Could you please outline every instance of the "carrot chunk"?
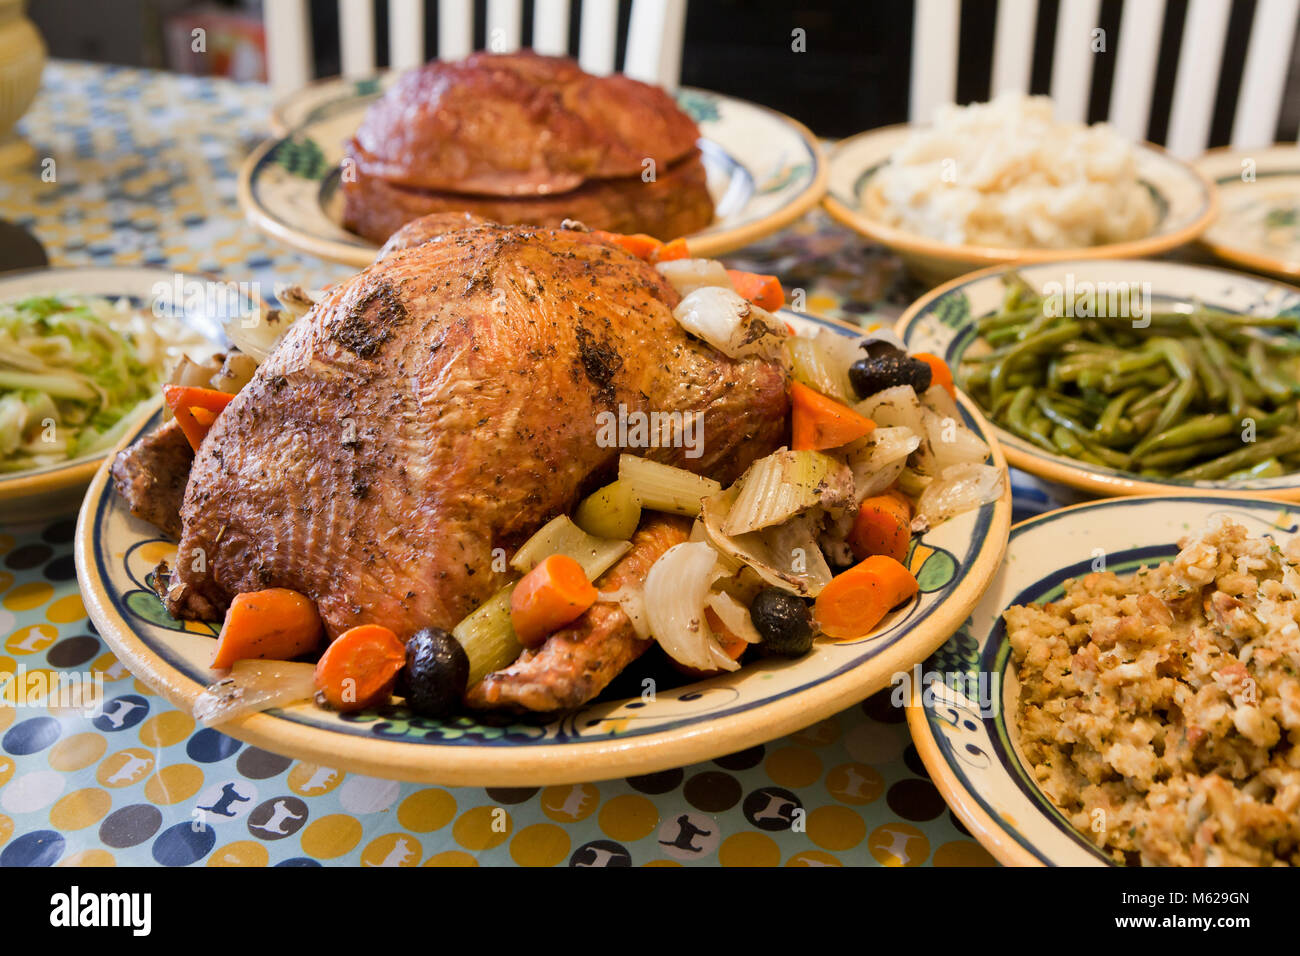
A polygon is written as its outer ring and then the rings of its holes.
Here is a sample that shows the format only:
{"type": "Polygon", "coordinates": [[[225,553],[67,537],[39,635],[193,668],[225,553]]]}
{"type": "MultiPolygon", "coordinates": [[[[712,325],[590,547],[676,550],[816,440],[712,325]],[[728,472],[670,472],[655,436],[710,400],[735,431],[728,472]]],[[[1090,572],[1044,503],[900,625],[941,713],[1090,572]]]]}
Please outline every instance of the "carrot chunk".
{"type": "Polygon", "coordinates": [[[691,258],[685,239],[677,238],[663,245],[656,251],[651,261],[660,262],[691,258]]]}
{"type": "Polygon", "coordinates": [[[354,627],[341,634],[326,650],[317,663],[315,674],[316,686],[331,707],[342,712],[358,710],[384,703],[391,695],[396,679],[406,660],[405,645],[390,628],[379,625],[367,624],[354,627]]]}
{"type": "Polygon", "coordinates": [[[251,658],[289,660],[313,649],[319,644],[323,631],[322,623],[314,603],[301,593],[286,588],[274,588],[236,595],[227,612],[211,666],[218,669],[228,668],[238,660],[251,658]]]}
{"type": "Polygon", "coordinates": [[[855,556],[861,560],[872,555],[888,555],[901,563],[905,559],[911,536],[911,506],[905,497],[897,492],[887,492],[881,495],[865,498],[860,506],[847,541],[855,556]]]}
{"type": "Polygon", "coordinates": [[[235,396],[213,389],[168,384],[163,386],[165,402],[172,411],[179,425],[192,447],[196,451],[217,417],[235,396]]]}
{"type": "Polygon", "coordinates": [[[956,392],[953,376],[951,370],[945,361],[938,356],[930,353],[914,353],[911,357],[925,363],[931,368],[932,376],[932,384],[941,385],[955,400],[956,392]]]}
{"type": "Polygon", "coordinates": [[[792,449],[797,450],[821,450],[839,447],[869,434],[875,427],[874,422],[850,408],[823,395],[796,381],[792,386],[792,449]]]}
{"type": "Polygon", "coordinates": [[[576,619],[596,601],[597,591],[578,562],[564,554],[555,554],[548,557],[526,574],[515,587],[511,597],[511,621],[520,644],[526,647],[537,647],[554,631],[576,619]]]}
{"type": "Polygon", "coordinates": [[[839,639],[853,639],[867,636],[891,609],[911,599],[919,589],[916,579],[898,560],[886,555],[873,555],[832,579],[823,589],[814,604],[813,616],[820,630],[828,636],[839,639]]]}
{"type": "Polygon", "coordinates": [[[618,245],[631,254],[646,261],[652,261],[654,256],[664,245],[661,241],[651,236],[644,234],[622,234],[599,230],[593,230],[591,234],[600,238],[618,245]]]}
{"type": "Polygon", "coordinates": [[[784,293],[778,278],[774,276],[729,269],[727,271],[738,294],[754,304],[768,311],[775,311],[781,308],[785,302],[784,293]]]}

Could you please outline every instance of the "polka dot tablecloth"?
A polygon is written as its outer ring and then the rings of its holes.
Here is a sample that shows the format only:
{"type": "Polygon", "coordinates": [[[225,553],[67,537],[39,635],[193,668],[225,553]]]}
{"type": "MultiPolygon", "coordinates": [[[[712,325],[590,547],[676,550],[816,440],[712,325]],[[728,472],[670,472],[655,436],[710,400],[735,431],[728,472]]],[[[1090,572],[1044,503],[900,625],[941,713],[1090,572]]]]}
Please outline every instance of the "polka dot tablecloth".
{"type": "MultiPolygon", "coordinates": [[[[0,866],[151,864],[169,866],[464,865],[579,866],[676,865],[985,865],[993,862],[946,809],[911,745],[902,715],[883,693],[792,736],[699,765],[623,780],[535,789],[440,788],[368,778],[279,757],[199,725],[131,676],[97,636],[80,601],[71,550],[75,516],[42,527],[0,525],[0,669],[47,687],[54,673],[102,675],[106,704],[98,717],[27,695],[22,707],[0,702],[0,866]]],[[[293,253],[246,226],[235,204],[235,175],[242,157],[267,132],[268,94],[262,87],[71,63],[53,63],[47,70],[40,96],[19,129],[39,155],[32,168],[0,171],[0,214],[27,227],[45,244],[54,265],[119,263],[215,272],[268,289],[285,280],[316,288],[344,277],[349,270],[293,253]],[[42,182],[39,161],[54,159],[56,181],[42,182]]],[[[893,259],[814,213],[784,233],[729,258],[733,264],[778,273],[789,288],[805,289],[807,309],[859,321],[888,321],[915,293],[893,259]]],[[[1017,485],[1021,512],[1047,505],[1040,489],[1017,485]]]]}

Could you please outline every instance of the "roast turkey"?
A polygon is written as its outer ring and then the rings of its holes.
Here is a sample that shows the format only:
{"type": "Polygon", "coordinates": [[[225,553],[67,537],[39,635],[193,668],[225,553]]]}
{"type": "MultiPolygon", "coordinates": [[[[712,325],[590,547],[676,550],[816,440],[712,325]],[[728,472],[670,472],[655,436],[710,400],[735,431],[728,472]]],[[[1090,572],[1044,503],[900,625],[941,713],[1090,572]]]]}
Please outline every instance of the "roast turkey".
{"type": "Polygon", "coordinates": [[[679,296],[654,267],[587,232],[478,224],[391,251],[367,270],[333,288],[295,325],[216,421],[195,457],[181,509],[182,530],[176,563],[165,591],[168,608],[177,617],[218,620],[235,594],[272,587],[292,588],[314,599],[331,636],[360,623],[384,623],[404,639],[422,626],[450,628],[507,580],[503,559],[547,520],[571,510],[581,495],[613,477],[620,453],[644,454],[728,482],[788,439],[786,374],[779,364],[754,357],[734,361],[684,332],[671,315],[679,296]],[[601,439],[600,412],[702,412],[701,454],[684,447],[619,448],[601,439]]]}

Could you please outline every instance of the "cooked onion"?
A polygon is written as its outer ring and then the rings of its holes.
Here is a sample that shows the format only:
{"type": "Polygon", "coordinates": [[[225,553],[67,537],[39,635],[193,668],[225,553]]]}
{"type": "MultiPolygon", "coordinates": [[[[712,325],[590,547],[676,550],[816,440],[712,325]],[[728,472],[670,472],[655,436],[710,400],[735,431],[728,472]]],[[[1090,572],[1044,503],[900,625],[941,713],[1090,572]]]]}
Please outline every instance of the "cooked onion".
{"type": "Polygon", "coordinates": [[[688,259],[672,260],[656,264],[655,268],[670,282],[683,298],[700,287],[717,287],[734,291],[734,285],[723,264],[717,260],[692,258],[688,259]]]}
{"type": "Polygon", "coordinates": [[[929,466],[919,466],[921,471],[931,474],[942,474],[948,466],[964,463],[981,463],[989,456],[989,448],[987,444],[957,419],[942,415],[922,406],[922,414],[926,430],[925,457],[929,466]]]}
{"type": "Polygon", "coordinates": [[[193,717],[209,726],[226,722],[249,714],[308,700],[315,696],[314,666],[308,663],[251,659],[236,661],[228,676],[207,687],[197,698],[193,710],[193,717]]]}
{"type": "Polygon", "coordinates": [[[723,652],[706,621],[704,611],[712,583],[719,575],[717,554],[709,544],[686,542],[671,547],[652,566],[645,580],[644,601],[652,635],[673,659],[686,666],[705,671],[738,669],[740,665],[723,652]]]}
{"type": "Polygon", "coordinates": [[[906,427],[918,436],[924,435],[923,425],[922,408],[913,389],[907,385],[900,385],[885,389],[869,397],[856,405],[855,410],[876,423],[877,427],[906,427]]]}
{"type": "Polygon", "coordinates": [[[768,584],[805,597],[815,597],[830,580],[832,575],[817,541],[817,523],[822,519],[820,509],[792,518],[780,525],[760,531],[730,536],[722,529],[736,499],[735,487],[703,501],[702,517],[710,542],[722,553],[746,564],[768,584]]]}
{"type": "Polygon", "coordinates": [[[829,509],[842,509],[851,501],[853,490],[851,474],[846,466],[827,455],[814,451],[790,451],[784,448],[753,463],[737,483],[737,496],[724,526],[725,533],[732,536],[776,525],[797,514],[819,505],[829,509]]]}
{"type": "Polygon", "coordinates": [[[728,631],[748,643],[755,644],[761,642],[761,637],[754,626],[748,609],[729,593],[719,591],[712,593],[705,604],[714,612],[728,631]]]}
{"type": "Polygon", "coordinates": [[[917,449],[921,442],[921,438],[908,428],[900,426],[876,427],[871,434],[846,446],[845,453],[853,478],[855,498],[858,503],[867,497],[879,494],[896,481],[906,464],[908,456],[917,449]]]}
{"type": "Polygon", "coordinates": [[[651,636],[650,627],[645,609],[644,594],[642,590],[629,585],[609,592],[598,592],[598,601],[619,604],[631,623],[638,638],[645,639],[651,636]]]}
{"type": "Polygon", "coordinates": [[[732,359],[755,354],[771,358],[776,354],[787,335],[784,325],[769,313],[744,299],[732,289],[706,286],[696,289],[682,299],[674,311],[674,316],[686,331],[702,339],[732,359]]]}
{"type": "Polygon", "coordinates": [[[962,463],[946,467],[941,474],[926,487],[919,497],[913,529],[923,531],[959,514],[995,500],[1002,495],[1004,476],[1001,470],[991,465],[972,463],[962,463]]]}

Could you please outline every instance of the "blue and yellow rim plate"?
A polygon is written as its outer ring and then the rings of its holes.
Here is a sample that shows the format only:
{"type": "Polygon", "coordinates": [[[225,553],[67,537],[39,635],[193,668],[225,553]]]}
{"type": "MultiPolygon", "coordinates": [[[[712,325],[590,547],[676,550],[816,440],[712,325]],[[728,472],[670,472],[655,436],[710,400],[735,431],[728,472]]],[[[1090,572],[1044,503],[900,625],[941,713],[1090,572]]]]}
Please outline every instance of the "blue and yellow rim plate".
{"type": "Polygon", "coordinates": [[[1200,243],[1221,259],[1247,269],[1269,273],[1289,281],[1300,281],[1300,146],[1293,143],[1255,149],[1236,149],[1229,147],[1208,151],[1192,164],[1217,185],[1222,205],[1218,216],[1200,238],[1200,243]]]}
{"type": "Polygon", "coordinates": [[[1121,575],[1174,558],[1179,538],[1200,531],[1213,516],[1225,514],[1246,525],[1250,532],[1287,536],[1300,532],[1297,508],[1270,499],[1210,496],[1138,496],[1090,502],[1052,511],[1013,526],[1005,562],[968,619],[939,650],[915,668],[904,695],[909,727],[919,754],[939,792],[980,843],[1006,865],[1106,865],[1114,862],[1073,826],[1038,787],[1020,750],[1015,725],[1016,685],[1002,613],[1007,607],[1059,598],[1066,580],[1089,573],[1100,548],[1108,569],[1121,575]]]}
{"type": "MultiPolygon", "coordinates": [[[[943,524],[921,538],[909,559],[923,586],[919,598],[890,615],[871,636],[851,642],[819,642],[811,653],[798,661],[764,661],[731,674],[657,693],[654,699],[601,700],[554,719],[485,716],[438,721],[419,718],[396,706],[343,717],[306,704],[252,716],[223,726],[224,732],[268,750],[323,765],[375,776],[455,786],[532,786],[581,782],[648,773],[710,759],[794,732],[864,699],[937,648],[966,618],[1001,563],[1011,519],[1010,481],[1000,499],[943,524]]],[[[107,643],[130,670],[181,709],[191,710],[196,696],[216,677],[207,668],[217,625],[176,622],[167,615],[149,588],[147,576],[159,559],[174,555],[175,544],[161,538],[155,528],[132,517],[112,488],[106,463],[95,476],[79,516],[75,549],[78,577],[88,614],[107,643]]],[[[994,464],[1005,469],[1005,461],[986,421],[966,402],[963,417],[991,446],[994,464]]],[[[862,330],[786,311],[783,316],[805,332],[823,326],[848,334],[862,330]]]]}
{"type": "MultiPolygon", "coordinates": [[[[1000,309],[1004,274],[1017,271],[1033,288],[1041,290],[1046,282],[1059,282],[1063,288],[1081,288],[1085,282],[1100,288],[1149,283],[1152,309],[1166,309],[1198,303],[1228,312],[1259,315],[1300,315],[1300,289],[1273,280],[1214,267],[1159,260],[1084,260],[1004,265],[975,272],[952,281],[923,296],[905,311],[894,328],[911,350],[941,355],[955,371],[967,350],[978,341],[977,320],[1000,309]]],[[[1146,477],[1053,454],[998,426],[992,425],[1011,465],[1048,482],[1065,485],[1095,496],[1191,493],[1261,496],[1290,501],[1300,500],[1300,473],[1240,481],[1192,481],[1146,477]]]]}
{"type": "MultiPolygon", "coordinates": [[[[343,228],[339,172],[345,141],[353,135],[370,103],[392,83],[392,73],[361,80],[332,79],[315,84],[276,107],[276,125],[296,124],[256,148],[239,171],[238,198],[248,220],[273,238],[322,258],[362,268],[371,263],[379,247],[343,228]]],[[[789,225],[822,200],[830,173],[821,148],[813,134],[799,122],[772,109],[709,91],[682,87],[675,94],[679,104],[699,125],[699,144],[715,206],[715,220],[705,229],[686,237],[694,255],[713,258],[752,243],[789,225]]]]}

